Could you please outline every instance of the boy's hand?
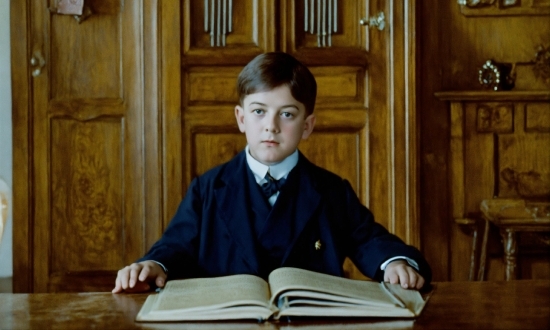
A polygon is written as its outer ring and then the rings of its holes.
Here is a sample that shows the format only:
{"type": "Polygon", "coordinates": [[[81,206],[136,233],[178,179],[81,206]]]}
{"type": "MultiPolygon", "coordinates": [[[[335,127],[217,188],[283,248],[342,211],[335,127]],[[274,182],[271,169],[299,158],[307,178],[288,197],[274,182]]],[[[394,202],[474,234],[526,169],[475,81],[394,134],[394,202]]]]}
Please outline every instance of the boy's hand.
{"type": "Polygon", "coordinates": [[[384,276],[384,281],[394,284],[400,283],[403,288],[408,289],[421,289],[425,282],[424,278],[412,267],[404,260],[396,260],[391,262],[386,266],[384,276]]]}
{"type": "Polygon", "coordinates": [[[151,261],[143,261],[138,263],[134,263],[118,271],[114,289],[112,291],[113,293],[130,292],[130,293],[137,292],[144,292],[150,290],[150,282],[154,281],[158,287],[164,287],[167,276],[161,266],[155,262],[151,261]]]}

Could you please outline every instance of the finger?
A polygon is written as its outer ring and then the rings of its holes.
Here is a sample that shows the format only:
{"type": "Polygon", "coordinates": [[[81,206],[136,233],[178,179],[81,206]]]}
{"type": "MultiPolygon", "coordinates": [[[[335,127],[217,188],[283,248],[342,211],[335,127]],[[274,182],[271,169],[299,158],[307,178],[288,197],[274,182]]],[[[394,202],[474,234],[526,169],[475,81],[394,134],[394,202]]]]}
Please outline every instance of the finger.
{"type": "Polygon", "coordinates": [[[136,285],[139,273],[140,272],[142,268],[141,265],[136,264],[132,264],[130,267],[130,273],[129,284],[129,288],[133,288],[136,285]]]}
{"type": "Polygon", "coordinates": [[[409,280],[409,274],[407,271],[406,267],[399,267],[396,269],[399,280],[399,282],[403,288],[407,289],[409,286],[410,285],[409,280]]]}
{"type": "Polygon", "coordinates": [[[416,285],[416,289],[420,290],[423,286],[424,286],[425,282],[424,278],[420,275],[418,273],[418,277],[416,285]]]}
{"type": "Polygon", "coordinates": [[[118,275],[115,281],[115,286],[113,290],[112,289],[112,293],[119,293],[123,291],[122,288],[121,282],[119,277],[118,275]]]}
{"type": "Polygon", "coordinates": [[[128,287],[130,269],[128,266],[118,271],[117,280],[119,280],[120,284],[122,290],[126,290],[128,287]]]}
{"type": "Polygon", "coordinates": [[[394,269],[393,271],[386,271],[385,276],[385,281],[391,283],[391,284],[395,284],[399,282],[399,278],[397,273],[394,269]]]}
{"type": "Polygon", "coordinates": [[[158,276],[157,277],[155,282],[157,286],[161,288],[164,287],[166,280],[167,277],[165,273],[163,272],[158,276]]]}
{"type": "Polygon", "coordinates": [[[148,278],[148,277],[151,272],[151,267],[147,265],[145,265],[141,270],[138,278],[140,282],[145,282],[148,278]]]}
{"type": "Polygon", "coordinates": [[[409,280],[408,282],[409,288],[416,288],[417,283],[419,274],[411,267],[407,267],[408,278],[409,280]]]}

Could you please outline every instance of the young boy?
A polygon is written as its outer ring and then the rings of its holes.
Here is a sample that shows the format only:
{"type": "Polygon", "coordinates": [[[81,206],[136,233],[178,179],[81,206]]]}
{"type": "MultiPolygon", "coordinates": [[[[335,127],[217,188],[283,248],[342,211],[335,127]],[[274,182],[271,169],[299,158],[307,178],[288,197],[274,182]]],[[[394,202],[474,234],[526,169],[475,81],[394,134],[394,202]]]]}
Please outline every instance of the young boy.
{"type": "Polygon", "coordinates": [[[174,217],[162,237],[143,258],[119,271],[113,293],[148,291],[153,285],[163,287],[167,279],[194,277],[209,277],[236,274],[253,274],[266,278],[273,269],[286,266],[306,269],[343,277],[343,261],[348,256],[364,274],[375,280],[401,284],[404,288],[419,289],[431,281],[431,270],[419,251],[403,242],[375,221],[370,211],[361,204],[349,183],[336,175],[309,162],[297,149],[299,142],[309,137],[315,125],[314,107],[317,87],[314,77],[307,68],[290,55],[276,52],[259,55],[246,66],[239,75],[237,85],[240,100],[235,109],[235,115],[240,131],[245,133],[248,144],[245,149],[228,162],[212,169],[193,180],[174,217]]]}

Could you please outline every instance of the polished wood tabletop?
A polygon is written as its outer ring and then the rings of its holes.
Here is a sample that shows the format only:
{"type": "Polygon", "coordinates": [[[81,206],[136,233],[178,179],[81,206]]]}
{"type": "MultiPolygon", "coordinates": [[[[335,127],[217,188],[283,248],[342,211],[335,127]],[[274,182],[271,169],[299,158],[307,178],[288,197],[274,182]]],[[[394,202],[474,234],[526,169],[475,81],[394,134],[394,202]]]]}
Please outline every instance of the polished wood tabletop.
{"type": "Polygon", "coordinates": [[[425,308],[420,316],[416,320],[363,318],[359,319],[293,319],[289,321],[259,323],[252,321],[229,322],[159,323],[136,323],[134,319],[148,294],[75,293],[39,294],[0,294],[0,329],[86,329],[90,328],[103,329],[291,329],[295,328],[306,329],[431,329],[550,329],[550,281],[542,280],[519,280],[517,281],[485,282],[446,282],[434,283],[432,292],[425,308]]]}

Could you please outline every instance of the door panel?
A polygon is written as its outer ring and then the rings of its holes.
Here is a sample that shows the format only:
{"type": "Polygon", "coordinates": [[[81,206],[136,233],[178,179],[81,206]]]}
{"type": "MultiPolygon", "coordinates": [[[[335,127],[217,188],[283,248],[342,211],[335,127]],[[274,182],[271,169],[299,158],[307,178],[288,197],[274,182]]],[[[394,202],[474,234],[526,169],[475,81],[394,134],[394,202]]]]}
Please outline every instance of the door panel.
{"type": "Polygon", "coordinates": [[[42,23],[34,28],[35,51],[43,52],[46,65],[41,74],[34,77],[34,148],[36,184],[34,267],[35,271],[34,292],[74,290],[76,281],[85,286],[88,277],[99,277],[105,280],[97,289],[106,290],[113,285],[113,275],[129,257],[135,258],[143,248],[138,240],[132,238],[140,237],[143,214],[142,166],[127,166],[143,163],[141,134],[143,129],[141,99],[133,97],[141,94],[142,77],[139,68],[140,25],[133,12],[140,10],[138,2],[114,5],[108,11],[100,10],[104,2],[95,2],[96,10],[92,16],[80,24],[71,16],[50,13],[42,1],[33,1],[31,24],[42,23]]]}
{"type": "MultiPolygon", "coordinates": [[[[18,199],[18,207],[32,210],[29,214],[16,215],[16,231],[21,230],[14,239],[14,292],[106,291],[112,289],[117,270],[143,254],[149,242],[143,237],[158,236],[161,226],[145,223],[145,190],[160,185],[147,183],[144,169],[155,169],[154,163],[160,159],[153,149],[145,148],[144,136],[145,130],[144,118],[157,108],[144,109],[145,102],[155,98],[157,92],[151,89],[146,97],[144,87],[144,73],[150,63],[145,63],[142,41],[145,35],[143,23],[157,11],[150,3],[113,1],[86,1],[93,14],[80,23],[71,15],[60,15],[49,9],[55,7],[57,1],[28,0],[12,3],[12,21],[17,30],[25,34],[29,49],[20,44],[15,47],[23,55],[13,61],[14,75],[24,73],[27,84],[16,85],[16,92],[27,89],[31,96],[26,100],[16,100],[14,125],[18,134],[30,136],[29,148],[17,150],[19,164],[29,176],[14,174],[15,186],[24,188],[31,199],[18,199]],[[19,251],[26,255],[18,259],[19,251]],[[29,186],[22,182],[31,179],[29,186]]],[[[150,194],[150,204],[153,210],[159,201],[150,194]]],[[[14,43],[21,43],[20,39],[13,36],[14,43]]]]}
{"type": "Polygon", "coordinates": [[[184,63],[200,65],[227,63],[240,63],[247,58],[274,49],[275,33],[275,0],[184,0],[183,5],[183,59],[184,63]]]}
{"type": "MultiPolygon", "coordinates": [[[[121,34],[120,23],[120,12],[116,10],[109,14],[95,14],[93,18],[79,25],[71,15],[51,15],[50,23],[51,38],[45,39],[45,46],[50,48],[49,58],[55,60],[49,62],[51,90],[51,98],[55,100],[72,99],[78,98],[83,99],[97,99],[101,98],[120,99],[122,95],[121,61],[122,57],[120,45],[121,34]],[[75,31],[75,24],[79,28],[75,31]],[[72,34],[67,31],[74,31],[72,34]]],[[[45,6],[41,6],[36,14],[43,12],[45,6]]]]}

